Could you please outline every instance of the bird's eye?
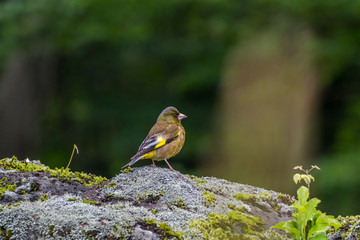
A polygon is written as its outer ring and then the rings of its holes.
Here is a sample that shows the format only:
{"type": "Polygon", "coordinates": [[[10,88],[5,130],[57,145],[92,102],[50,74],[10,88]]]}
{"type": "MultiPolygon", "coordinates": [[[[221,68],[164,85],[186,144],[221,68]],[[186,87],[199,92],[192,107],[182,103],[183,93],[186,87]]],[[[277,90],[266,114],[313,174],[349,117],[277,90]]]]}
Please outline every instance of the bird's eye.
{"type": "Polygon", "coordinates": [[[173,116],[177,118],[178,117],[178,113],[171,114],[173,115],[173,116]]]}

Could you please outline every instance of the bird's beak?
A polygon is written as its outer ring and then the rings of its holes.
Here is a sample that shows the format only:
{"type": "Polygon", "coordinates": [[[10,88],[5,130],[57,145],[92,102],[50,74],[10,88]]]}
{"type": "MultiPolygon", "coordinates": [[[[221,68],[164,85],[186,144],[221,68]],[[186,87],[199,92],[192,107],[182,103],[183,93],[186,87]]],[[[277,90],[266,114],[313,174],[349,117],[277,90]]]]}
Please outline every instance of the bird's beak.
{"type": "Polygon", "coordinates": [[[178,116],[178,120],[182,120],[183,119],[188,117],[184,114],[180,113],[178,116]]]}

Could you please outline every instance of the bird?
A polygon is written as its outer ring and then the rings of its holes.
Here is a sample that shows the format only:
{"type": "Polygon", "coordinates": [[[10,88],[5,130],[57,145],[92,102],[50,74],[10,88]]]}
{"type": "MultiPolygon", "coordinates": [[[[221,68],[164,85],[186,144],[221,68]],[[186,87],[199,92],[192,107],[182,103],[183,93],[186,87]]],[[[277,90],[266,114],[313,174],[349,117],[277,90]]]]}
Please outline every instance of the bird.
{"type": "Polygon", "coordinates": [[[169,106],[162,111],[158,117],[156,123],[151,129],[148,134],[139,147],[137,153],[132,157],[129,163],[122,167],[123,168],[130,166],[142,159],[152,159],[152,165],[156,167],[154,160],[159,161],[164,160],[168,166],[171,171],[175,171],[168,162],[167,160],[173,157],[180,152],[184,144],[185,140],[185,130],[181,123],[181,120],[188,117],[186,115],[181,113],[173,106],[169,106]]]}

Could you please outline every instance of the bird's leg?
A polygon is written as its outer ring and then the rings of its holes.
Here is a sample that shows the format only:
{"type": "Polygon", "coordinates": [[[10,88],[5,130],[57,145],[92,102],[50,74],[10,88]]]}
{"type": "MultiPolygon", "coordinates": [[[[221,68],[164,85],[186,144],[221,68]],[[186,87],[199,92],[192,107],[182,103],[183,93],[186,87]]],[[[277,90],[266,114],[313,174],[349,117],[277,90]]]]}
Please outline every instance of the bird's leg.
{"type": "Polygon", "coordinates": [[[152,158],[152,163],[154,164],[152,164],[155,168],[156,166],[154,160],[152,158]]]}
{"type": "Polygon", "coordinates": [[[170,170],[173,171],[177,171],[175,170],[171,167],[171,165],[166,161],[168,160],[164,159],[167,164],[168,165],[170,170]]]}

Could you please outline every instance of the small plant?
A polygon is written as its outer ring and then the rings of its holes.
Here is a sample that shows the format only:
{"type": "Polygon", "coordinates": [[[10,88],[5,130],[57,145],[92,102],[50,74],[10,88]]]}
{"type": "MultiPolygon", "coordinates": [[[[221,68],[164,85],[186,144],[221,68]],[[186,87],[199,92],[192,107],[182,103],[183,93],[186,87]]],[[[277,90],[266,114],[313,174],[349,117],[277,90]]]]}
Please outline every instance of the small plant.
{"type": "Polygon", "coordinates": [[[293,179],[295,183],[296,184],[302,180],[306,183],[308,189],[310,189],[310,185],[311,181],[315,181],[314,177],[312,175],[308,174],[314,169],[320,170],[320,168],[318,166],[314,165],[312,165],[310,169],[303,169],[303,167],[301,166],[295,166],[294,168],[295,170],[299,170],[305,173],[306,174],[300,174],[298,173],[293,176],[293,179]]]}
{"type": "Polygon", "coordinates": [[[327,215],[316,209],[317,205],[322,201],[316,198],[309,199],[309,190],[311,181],[315,180],[313,176],[308,173],[314,169],[321,170],[316,165],[307,170],[303,170],[302,166],[297,166],[294,168],[304,172],[306,174],[298,174],[298,173],[293,176],[294,181],[296,184],[302,180],[306,183],[308,187],[302,186],[298,189],[297,194],[297,201],[290,206],[294,208],[295,213],[292,215],[295,219],[285,222],[280,222],[272,227],[283,230],[290,234],[294,240],[327,240],[326,231],[328,227],[334,227],[335,231],[340,227],[340,224],[333,216],[327,215]]]}
{"type": "Polygon", "coordinates": [[[294,208],[295,212],[293,215],[294,219],[286,222],[281,222],[272,227],[277,228],[285,231],[291,234],[294,240],[327,240],[326,230],[330,226],[334,227],[336,231],[340,226],[340,224],[333,216],[327,215],[316,209],[317,205],[321,202],[318,198],[313,198],[308,201],[309,194],[309,190],[306,186],[301,186],[297,192],[298,201],[290,206],[294,208]]]}

